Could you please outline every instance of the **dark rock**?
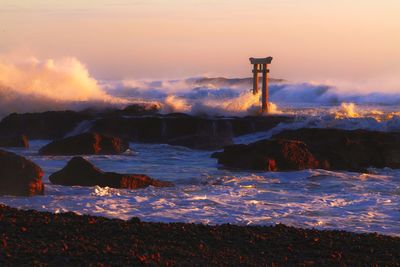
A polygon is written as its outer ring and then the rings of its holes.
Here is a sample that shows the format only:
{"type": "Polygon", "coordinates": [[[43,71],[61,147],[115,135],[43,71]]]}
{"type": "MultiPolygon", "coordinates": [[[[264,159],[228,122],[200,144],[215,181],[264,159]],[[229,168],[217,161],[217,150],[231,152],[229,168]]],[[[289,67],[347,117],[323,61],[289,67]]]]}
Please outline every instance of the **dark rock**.
{"type": "Polygon", "coordinates": [[[95,133],[85,133],[82,134],[62,139],[56,140],[47,145],[43,147],[39,150],[39,154],[44,155],[77,155],[100,154],[119,154],[125,152],[129,147],[129,142],[118,137],[113,137],[95,133]]]}
{"type": "Polygon", "coordinates": [[[186,136],[170,139],[165,142],[168,144],[178,146],[182,146],[194,149],[207,150],[213,150],[225,147],[232,144],[233,142],[232,136],[227,136],[207,135],[189,135],[191,136],[186,136]]]}
{"type": "Polygon", "coordinates": [[[122,111],[118,112],[119,113],[126,116],[127,115],[153,115],[158,113],[159,111],[159,107],[156,105],[149,105],[131,104],[123,109],[122,111]]]}
{"type": "Polygon", "coordinates": [[[41,168],[34,163],[21,156],[17,155],[13,153],[0,150],[0,195],[12,195],[25,196],[42,195],[44,191],[44,186],[42,182],[42,177],[44,173],[41,168]]]}
{"type": "Polygon", "coordinates": [[[307,144],[310,150],[318,159],[328,161],[331,169],[336,170],[365,171],[368,167],[385,168],[383,167],[400,168],[400,133],[395,133],[379,132],[363,130],[350,130],[331,129],[305,128],[296,130],[286,130],[274,136],[273,138],[282,138],[302,141],[307,144]]]}
{"type": "Polygon", "coordinates": [[[218,149],[232,142],[231,138],[237,136],[271,129],[281,123],[293,122],[293,118],[286,116],[251,116],[242,118],[234,117],[202,117],[179,113],[173,113],[165,115],[157,114],[157,106],[132,105],[122,110],[115,109],[101,110],[94,110],[88,109],[81,112],[65,111],[19,114],[11,114],[0,122],[0,136],[12,136],[25,134],[31,139],[58,139],[72,133],[95,132],[107,135],[116,136],[135,142],[158,143],[166,143],[182,145],[186,145],[192,148],[218,149]],[[189,140],[199,138],[201,142],[197,144],[189,140]],[[80,129],[82,125],[88,128],[80,129]],[[91,122],[86,124],[83,122],[91,122]]]}
{"type": "Polygon", "coordinates": [[[319,129],[306,128],[295,130],[287,130],[273,136],[271,140],[264,140],[248,145],[237,145],[226,148],[223,152],[216,153],[211,156],[218,158],[218,162],[229,167],[244,169],[267,170],[292,170],[308,168],[319,168],[336,170],[359,171],[365,172],[369,167],[383,168],[385,167],[396,168],[400,168],[400,133],[390,133],[361,130],[319,129]]]}
{"type": "Polygon", "coordinates": [[[226,120],[214,120],[189,116],[173,115],[162,117],[138,117],[130,118],[122,117],[110,118],[105,118],[95,121],[91,130],[107,134],[121,136],[135,142],[158,143],[164,143],[189,147],[199,149],[217,149],[232,143],[232,129],[230,121],[226,120]]]}
{"type": "Polygon", "coordinates": [[[215,152],[211,154],[211,158],[215,158],[217,159],[224,154],[223,153],[223,152],[215,152]]]}
{"type": "Polygon", "coordinates": [[[25,134],[31,139],[51,139],[60,138],[70,131],[82,121],[91,119],[92,117],[88,114],[71,111],[48,111],[50,112],[37,113],[11,114],[4,118],[0,123],[0,136],[12,136],[25,134]]]}
{"type": "Polygon", "coordinates": [[[177,112],[173,112],[171,113],[165,114],[164,117],[169,118],[167,117],[176,118],[191,118],[192,116],[188,114],[184,113],[177,112]]]}
{"type": "Polygon", "coordinates": [[[29,147],[29,143],[28,139],[26,135],[15,135],[17,136],[12,136],[0,137],[0,147],[20,147],[27,148],[29,147]]]}
{"type": "Polygon", "coordinates": [[[311,168],[317,168],[321,166],[321,164],[312,154],[303,142],[287,140],[270,140],[266,139],[247,145],[242,144],[225,147],[224,152],[215,153],[212,155],[218,159],[218,163],[222,164],[228,167],[241,169],[273,171],[299,170],[311,168]]]}
{"type": "Polygon", "coordinates": [[[170,182],[156,180],[142,174],[122,174],[111,172],[103,172],[85,159],[81,157],[73,157],[63,169],[49,176],[50,183],[68,186],[72,186],[76,185],[81,186],[96,186],[96,185],[104,187],[106,186],[114,188],[125,188],[129,189],[144,188],[151,185],[153,186],[160,187],[173,186],[170,182]]]}
{"type": "Polygon", "coordinates": [[[111,135],[115,135],[128,138],[132,141],[155,143],[161,143],[165,142],[169,139],[192,135],[194,135],[201,131],[207,131],[210,133],[213,131],[212,124],[209,120],[196,117],[186,116],[188,117],[168,117],[153,116],[149,117],[134,117],[130,118],[122,117],[109,117],[100,119],[95,121],[91,130],[92,131],[98,132],[111,135]]]}
{"type": "Polygon", "coordinates": [[[252,133],[262,131],[266,131],[271,129],[275,127],[281,123],[288,123],[293,122],[294,118],[287,116],[245,116],[247,117],[230,119],[232,127],[232,131],[234,136],[238,136],[252,133]]]}
{"type": "Polygon", "coordinates": [[[123,137],[135,142],[162,143],[185,146],[198,149],[217,149],[227,145],[232,144],[232,137],[255,132],[268,130],[283,122],[290,122],[293,118],[276,116],[260,117],[232,118],[210,118],[196,117],[185,114],[170,114],[164,116],[130,117],[107,117],[96,120],[93,124],[90,130],[96,132],[123,137]]]}
{"type": "Polygon", "coordinates": [[[84,113],[92,115],[94,117],[127,116],[135,116],[154,115],[158,114],[159,110],[159,106],[154,104],[150,105],[151,104],[131,104],[122,109],[116,108],[109,108],[111,107],[106,108],[96,109],[92,108],[88,108],[82,111],[84,113]]]}

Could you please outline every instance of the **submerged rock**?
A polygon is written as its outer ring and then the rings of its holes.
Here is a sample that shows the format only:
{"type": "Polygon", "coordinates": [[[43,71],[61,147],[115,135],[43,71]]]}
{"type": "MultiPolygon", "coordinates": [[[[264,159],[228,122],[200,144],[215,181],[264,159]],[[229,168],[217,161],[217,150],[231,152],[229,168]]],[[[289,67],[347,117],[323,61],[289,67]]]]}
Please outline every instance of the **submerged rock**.
{"type": "Polygon", "coordinates": [[[29,143],[28,139],[26,135],[16,135],[12,136],[1,136],[0,139],[0,147],[20,147],[27,148],[29,147],[29,143]]]}
{"type": "Polygon", "coordinates": [[[44,173],[41,168],[34,163],[21,156],[17,155],[13,153],[0,150],[0,195],[10,195],[25,196],[42,195],[44,191],[44,186],[42,182],[42,177],[44,173]]]}
{"type": "Polygon", "coordinates": [[[318,168],[323,165],[316,159],[303,142],[287,140],[270,140],[266,139],[247,145],[235,145],[226,147],[223,152],[213,154],[213,157],[217,158],[219,163],[232,168],[255,170],[275,171],[298,170],[313,168],[318,168]]]}
{"type": "Polygon", "coordinates": [[[44,155],[78,155],[101,154],[119,154],[125,152],[129,147],[129,142],[118,137],[109,136],[96,133],[86,133],[57,140],[56,140],[47,145],[43,147],[39,150],[39,154],[44,155]]]}
{"type": "Polygon", "coordinates": [[[144,188],[151,185],[158,187],[163,187],[172,186],[172,183],[153,179],[146,175],[142,174],[122,174],[111,172],[104,172],[83,158],[81,157],[73,157],[63,169],[50,175],[49,179],[51,183],[66,186],[72,186],[76,185],[81,186],[96,186],[96,185],[104,187],[106,186],[114,188],[124,188],[131,189],[144,188]]]}
{"type": "Polygon", "coordinates": [[[369,167],[383,168],[385,167],[396,168],[400,168],[400,133],[389,132],[381,132],[362,130],[321,129],[317,128],[304,128],[296,130],[286,130],[272,137],[275,138],[282,138],[302,141],[307,144],[310,150],[317,158],[325,160],[329,163],[330,169],[335,170],[364,171],[369,167]]]}

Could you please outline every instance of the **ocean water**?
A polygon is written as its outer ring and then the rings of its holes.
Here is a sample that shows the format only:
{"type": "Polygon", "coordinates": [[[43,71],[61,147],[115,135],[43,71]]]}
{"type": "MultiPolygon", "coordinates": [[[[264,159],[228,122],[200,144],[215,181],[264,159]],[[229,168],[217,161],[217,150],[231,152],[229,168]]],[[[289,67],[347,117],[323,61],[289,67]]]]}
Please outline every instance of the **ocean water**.
{"type": "MultiPolygon", "coordinates": [[[[143,173],[157,179],[172,181],[176,186],[168,188],[149,188],[134,190],[125,190],[97,187],[66,187],[51,184],[47,178],[50,174],[61,169],[71,157],[51,157],[39,156],[37,150],[51,140],[32,140],[29,149],[9,149],[32,160],[44,169],[45,196],[20,197],[0,196],[0,203],[19,208],[58,212],[72,211],[81,214],[99,215],[127,220],[134,216],[144,221],[167,222],[189,222],[210,224],[267,225],[282,223],[293,226],[322,229],[335,229],[359,232],[372,232],[400,236],[400,170],[384,169],[370,169],[368,173],[336,172],[321,170],[309,170],[290,172],[260,172],[227,170],[218,165],[216,159],[210,158],[211,152],[161,144],[143,144],[131,143],[129,152],[115,156],[85,156],[88,160],[103,170],[124,173],[143,173]]],[[[344,93],[333,87],[321,85],[305,84],[273,83],[270,88],[271,106],[272,113],[295,116],[296,122],[288,124],[283,123],[269,131],[255,133],[235,138],[235,143],[247,143],[270,137],[281,130],[309,127],[352,129],[365,129],[381,131],[400,131],[400,94],[388,92],[370,93],[344,93]]],[[[189,79],[170,81],[137,81],[101,84],[103,89],[110,95],[133,102],[158,103],[162,112],[183,112],[196,115],[208,115],[242,116],[254,114],[259,104],[259,95],[253,96],[248,89],[251,85],[248,80],[228,79],[189,79]]],[[[77,126],[73,133],[85,131],[86,122],[77,126]]],[[[48,103],[46,110],[53,106],[48,103]]]]}
{"type": "Polygon", "coordinates": [[[131,150],[122,155],[114,156],[86,156],[87,159],[103,170],[125,173],[144,173],[158,179],[172,181],[176,186],[169,188],[159,188],[149,187],[145,189],[130,190],[96,187],[68,187],[51,184],[48,180],[48,175],[62,168],[70,158],[62,156],[46,157],[37,155],[38,149],[49,141],[33,141],[29,150],[15,149],[11,150],[23,155],[40,165],[45,171],[45,196],[17,197],[6,196],[0,197],[0,203],[19,208],[56,212],[72,211],[81,214],[101,215],[112,218],[129,219],[135,215],[144,221],[165,222],[189,222],[211,224],[231,223],[241,225],[268,225],[280,223],[293,226],[322,229],[337,229],[360,232],[372,232],[400,236],[400,170],[383,169],[377,170],[371,169],[369,173],[336,172],[321,170],[309,170],[290,172],[257,172],[225,170],[218,165],[215,159],[210,158],[210,152],[200,151],[160,144],[130,144],[131,150]]]}

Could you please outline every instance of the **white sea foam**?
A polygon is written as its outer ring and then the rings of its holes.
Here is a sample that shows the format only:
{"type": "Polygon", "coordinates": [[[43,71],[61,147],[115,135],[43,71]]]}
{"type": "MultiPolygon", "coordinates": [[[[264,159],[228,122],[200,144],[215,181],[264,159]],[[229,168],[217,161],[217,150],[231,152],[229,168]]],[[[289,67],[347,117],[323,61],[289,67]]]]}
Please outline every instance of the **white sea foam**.
{"type": "Polygon", "coordinates": [[[75,58],[68,58],[40,60],[34,57],[21,59],[14,59],[12,60],[0,55],[0,117],[12,112],[28,112],[52,110],[73,109],[80,109],[88,106],[99,107],[111,105],[118,106],[127,105],[126,100],[109,95],[101,88],[96,80],[89,73],[85,66],[75,58]]]}
{"type": "Polygon", "coordinates": [[[92,191],[91,195],[96,196],[119,196],[121,195],[119,190],[113,188],[105,187],[95,186],[93,192],[92,191]]]}

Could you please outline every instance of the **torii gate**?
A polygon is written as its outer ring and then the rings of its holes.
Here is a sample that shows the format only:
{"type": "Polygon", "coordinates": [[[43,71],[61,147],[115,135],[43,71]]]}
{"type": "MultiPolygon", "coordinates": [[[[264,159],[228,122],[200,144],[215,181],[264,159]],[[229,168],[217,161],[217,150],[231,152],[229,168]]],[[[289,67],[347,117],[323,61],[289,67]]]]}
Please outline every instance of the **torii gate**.
{"type": "Polygon", "coordinates": [[[268,72],[269,74],[268,64],[270,64],[273,58],[272,57],[260,58],[254,58],[252,57],[248,60],[250,60],[251,64],[253,64],[253,94],[257,94],[258,92],[258,73],[262,73],[263,74],[262,79],[262,112],[268,113],[268,72]]]}

